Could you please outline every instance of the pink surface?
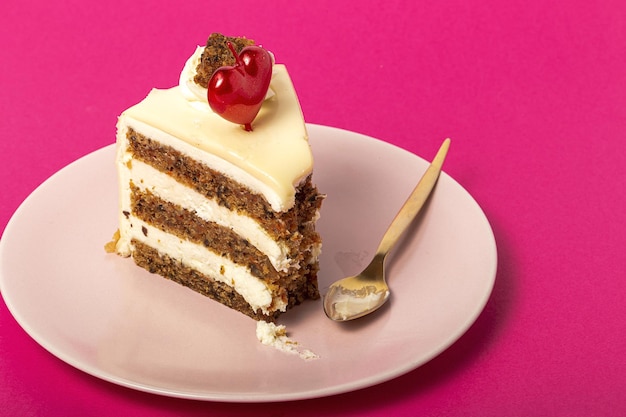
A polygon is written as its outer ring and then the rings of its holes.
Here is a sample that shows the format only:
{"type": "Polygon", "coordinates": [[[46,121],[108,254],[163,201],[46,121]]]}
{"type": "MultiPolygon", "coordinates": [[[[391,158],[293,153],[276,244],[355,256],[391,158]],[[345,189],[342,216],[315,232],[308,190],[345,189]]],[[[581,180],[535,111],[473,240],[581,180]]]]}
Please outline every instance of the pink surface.
{"type": "Polygon", "coordinates": [[[273,51],[289,68],[308,122],[344,128],[377,137],[423,156],[431,155],[445,136],[453,139],[445,170],[475,197],[491,221],[499,248],[499,267],[495,288],[483,314],[458,342],[431,362],[399,378],[364,390],[321,399],[273,404],[233,404],[187,401],[138,392],[105,382],[74,369],[38,346],[15,322],[4,303],[0,303],[0,412],[9,415],[140,415],[296,416],[479,415],[484,416],[571,415],[626,415],[626,338],[624,334],[626,279],[626,193],[624,185],[626,156],[626,4],[620,1],[588,2],[574,1],[558,6],[543,1],[475,2],[458,1],[361,3],[330,1],[295,6],[293,2],[239,2],[235,5],[186,2],[159,4],[148,2],[77,2],[60,7],[48,2],[7,0],[0,7],[0,136],[1,179],[0,222],[2,231],[21,201],[52,173],[85,154],[113,142],[116,115],[143,97],[150,88],[174,85],[183,61],[211,31],[248,35],[273,51]]]}

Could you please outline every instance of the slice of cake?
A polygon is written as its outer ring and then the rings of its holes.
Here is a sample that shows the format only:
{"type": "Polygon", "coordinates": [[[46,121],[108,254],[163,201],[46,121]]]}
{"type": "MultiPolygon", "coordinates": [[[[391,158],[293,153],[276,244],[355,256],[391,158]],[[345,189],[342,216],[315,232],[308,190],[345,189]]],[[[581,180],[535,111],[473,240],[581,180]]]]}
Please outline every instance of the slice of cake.
{"type": "Polygon", "coordinates": [[[276,64],[271,67],[271,82],[261,106],[249,129],[226,120],[212,110],[207,100],[207,85],[216,69],[236,62],[230,50],[239,52],[252,41],[211,35],[205,47],[199,47],[185,65],[178,86],[166,90],[153,89],[144,100],[123,112],[117,123],[117,163],[120,198],[119,231],[114,249],[119,255],[132,257],[139,266],[179,283],[257,320],[272,321],[281,313],[305,300],[318,298],[317,277],[321,240],[314,228],[323,198],[312,183],[313,160],[306,129],[298,99],[285,66],[276,64]]]}

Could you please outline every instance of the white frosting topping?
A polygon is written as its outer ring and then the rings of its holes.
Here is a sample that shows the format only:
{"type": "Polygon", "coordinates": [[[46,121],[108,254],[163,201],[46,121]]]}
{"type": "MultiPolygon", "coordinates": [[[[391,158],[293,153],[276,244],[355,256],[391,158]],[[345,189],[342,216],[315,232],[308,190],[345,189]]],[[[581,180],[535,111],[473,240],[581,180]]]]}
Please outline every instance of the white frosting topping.
{"type": "Polygon", "coordinates": [[[181,77],[181,86],[165,90],[153,89],[143,101],[125,111],[121,116],[152,126],[170,136],[178,138],[199,151],[223,159],[256,181],[244,184],[265,197],[275,211],[287,211],[295,202],[295,190],[299,183],[313,171],[313,159],[301,110],[294,88],[284,65],[275,64],[270,87],[274,95],[265,101],[252,125],[253,131],[248,133],[240,126],[225,120],[211,110],[199,87],[195,87],[188,74],[195,61],[193,57],[188,61],[181,77]]]}

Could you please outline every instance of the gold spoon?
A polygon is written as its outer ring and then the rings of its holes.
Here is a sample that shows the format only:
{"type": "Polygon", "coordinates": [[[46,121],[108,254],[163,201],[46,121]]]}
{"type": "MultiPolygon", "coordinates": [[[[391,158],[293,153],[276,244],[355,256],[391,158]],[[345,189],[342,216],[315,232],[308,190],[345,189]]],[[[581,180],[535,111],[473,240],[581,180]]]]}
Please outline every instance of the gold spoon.
{"type": "Polygon", "coordinates": [[[359,275],[343,278],[333,283],[324,297],[324,311],[329,318],[336,321],[346,321],[362,317],[378,309],[389,299],[390,291],[385,279],[385,262],[386,256],[419,212],[428,198],[437,181],[450,144],[450,139],[446,139],[441,146],[432,162],[386,231],[370,264],[359,275]]]}

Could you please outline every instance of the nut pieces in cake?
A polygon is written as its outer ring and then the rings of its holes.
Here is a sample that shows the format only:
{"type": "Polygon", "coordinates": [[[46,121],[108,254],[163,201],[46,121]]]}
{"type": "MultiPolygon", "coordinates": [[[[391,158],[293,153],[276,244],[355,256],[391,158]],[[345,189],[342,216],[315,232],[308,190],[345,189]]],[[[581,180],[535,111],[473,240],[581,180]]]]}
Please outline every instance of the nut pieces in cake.
{"type": "Polygon", "coordinates": [[[236,61],[233,66],[224,66],[217,69],[212,75],[208,85],[208,102],[213,111],[228,121],[243,125],[246,131],[252,131],[252,123],[260,110],[271,80],[273,60],[269,52],[258,46],[246,46],[238,55],[232,44],[229,41],[228,46],[234,56],[236,61]]]}

